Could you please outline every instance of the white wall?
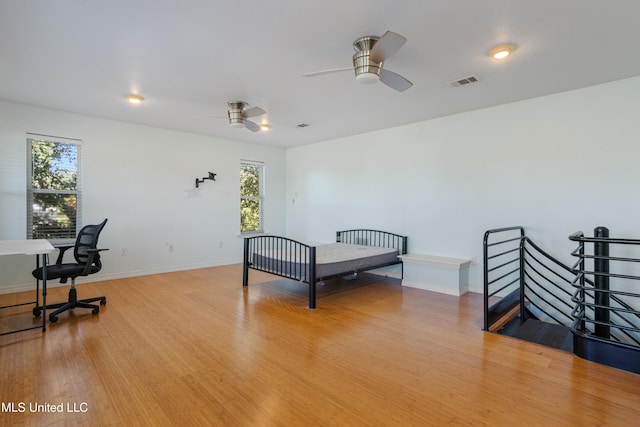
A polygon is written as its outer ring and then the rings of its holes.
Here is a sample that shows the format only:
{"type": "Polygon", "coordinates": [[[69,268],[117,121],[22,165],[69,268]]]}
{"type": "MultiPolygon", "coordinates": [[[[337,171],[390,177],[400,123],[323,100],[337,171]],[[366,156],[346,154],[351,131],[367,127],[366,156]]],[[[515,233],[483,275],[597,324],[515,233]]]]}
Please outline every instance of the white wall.
{"type": "Polygon", "coordinates": [[[470,273],[471,290],[480,290],[482,284],[481,263],[483,234],[488,229],[522,224],[530,236],[542,247],[566,262],[573,262],[569,254],[575,246],[566,237],[579,229],[590,235],[596,226],[608,226],[612,236],[640,238],[640,199],[638,195],[640,148],[640,122],[639,118],[640,77],[558,94],[287,150],[287,234],[292,237],[317,241],[332,241],[337,229],[374,228],[409,235],[409,252],[478,259],[470,273]]]}
{"type": "MultiPolygon", "coordinates": [[[[266,191],[265,222],[267,230],[277,234],[285,232],[285,149],[280,149],[101,119],[19,104],[0,101],[0,239],[23,239],[26,233],[26,132],[82,139],[84,224],[96,223],[107,217],[109,221],[101,235],[100,246],[111,249],[103,254],[103,270],[93,280],[242,262],[242,239],[238,237],[240,225],[239,212],[239,165],[241,159],[264,161],[266,166],[266,191]],[[218,174],[215,182],[207,181],[195,189],[195,178],[206,176],[209,170],[218,174]],[[127,248],[128,256],[121,256],[121,248],[127,248]],[[174,252],[169,252],[168,242],[174,245],[174,252]]],[[[33,287],[30,272],[36,260],[26,257],[0,256],[0,292],[33,287]]]]}
{"type": "MultiPolygon", "coordinates": [[[[316,241],[332,241],[336,230],[359,227],[376,228],[408,235],[410,252],[479,259],[470,274],[472,289],[480,289],[483,232],[490,228],[523,224],[529,235],[544,248],[569,263],[573,245],[566,237],[578,229],[590,234],[595,226],[606,225],[616,237],[640,237],[640,199],[635,195],[640,173],[636,165],[640,155],[640,122],[637,118],[640,77],[588,88],[287,150],[141,126],[0,101],[0,239],[24,239],[26,224],[26,132],[83,139],[84,187],[84,222],[91,223],[109,217],[100,245],[112,249],[104,254],[104,268],[96,279],[126,276],[240,262],[242,241],[238,237],[239,159],[264,160],[267,166],[266,226],[269,232],[316,241]],[[193,181],[210,171],[218,173],[217,182],[207,181],[196,191],[193,181]],[[127,257],[119,255],[122,247],[129,248],[127,257]],[[167,243],[173,243],[175,251],[169,253],[167,243]]],[[[32,284],[29,273],[35,260],[24,257],[0,257],[0,293],[32,284]]]]}

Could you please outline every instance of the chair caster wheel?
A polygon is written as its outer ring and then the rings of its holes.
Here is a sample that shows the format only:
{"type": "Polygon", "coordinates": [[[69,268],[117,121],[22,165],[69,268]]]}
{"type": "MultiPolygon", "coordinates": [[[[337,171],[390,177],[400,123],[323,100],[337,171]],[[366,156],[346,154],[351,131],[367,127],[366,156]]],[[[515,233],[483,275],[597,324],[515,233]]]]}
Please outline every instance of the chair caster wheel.
{"type": "Polygon", "coordinates": [[[92,314],[95,315],[99,313],[99,308],[97,307],[93,309],[92,310],[92,314]]]}
{"type": "Polygon", "coordinates": [[[53,315],[50,315],[49,317],[49,321],[52,323],[54,323],[58,321],[58,317],[53,315]]]}
{"type": "Polygon", "coordinates": [[[39,317],[41,313],[41,309],[37,307],[33,309],[33,314],[35,317],[39,317]]]}
{"type": "Polygon", "coordinates": [[[100,301],[100,305],[106,305],[106,298],[105,298],[101,300],[100,301]]]}

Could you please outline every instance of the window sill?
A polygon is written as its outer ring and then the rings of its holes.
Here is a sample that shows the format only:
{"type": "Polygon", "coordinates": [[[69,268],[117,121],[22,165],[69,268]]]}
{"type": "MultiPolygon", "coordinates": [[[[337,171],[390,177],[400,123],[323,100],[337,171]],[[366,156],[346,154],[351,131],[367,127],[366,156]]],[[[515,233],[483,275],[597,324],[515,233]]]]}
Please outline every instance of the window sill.
{"type": "Polygon", "coordinates": [[[239,233],[236,235],[238,238],[248,238],[263,235],[270,234],[265,231],[255,231],[257,232],[253,232],[239,233]]]}

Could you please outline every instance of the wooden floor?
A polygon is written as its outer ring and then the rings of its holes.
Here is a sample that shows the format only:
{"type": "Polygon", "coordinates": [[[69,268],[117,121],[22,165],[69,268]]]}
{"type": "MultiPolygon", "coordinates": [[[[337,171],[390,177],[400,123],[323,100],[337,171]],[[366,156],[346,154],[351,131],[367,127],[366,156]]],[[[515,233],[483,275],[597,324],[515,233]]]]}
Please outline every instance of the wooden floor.
{"type": "MultiPolygon", "coordinates": [[[[80,297],[107,295],[108,303],[98,316],[82,309],[64,315],[43,334],[37,330],[0,337],[0,366],[2,370],[0,425],[5,426],[173,426],[446,426],[450,425],[527,426],[631,426],[640,423],[640,376],[589,362],[568,353],[482,331],[482,297],[472,293],[459,298],[400,286],[399,281],[364,274],[356,281],[329,282],[319,289],[318,309],[308,311],[305,285],[251,271],[248,290],[241,287],[241,265],[213,268],[78,285],[80,297]]],[[[0,326],[32,321],[29,307],[0,313],[0,326]]],[[[49,289],[49,301],[65,299],[66,288],[49,289]]],[[[29,297],[24,294],[0,295],[0,305],[29,297]]]]}

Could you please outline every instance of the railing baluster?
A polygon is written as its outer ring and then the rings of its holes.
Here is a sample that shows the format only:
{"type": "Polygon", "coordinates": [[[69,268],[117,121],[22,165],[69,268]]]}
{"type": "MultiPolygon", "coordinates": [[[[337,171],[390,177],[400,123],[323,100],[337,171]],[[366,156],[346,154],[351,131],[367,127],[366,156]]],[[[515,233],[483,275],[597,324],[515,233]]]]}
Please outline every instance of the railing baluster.
{"type": "MultiPolygon", "coordinates": [[[[610,339],[610,327],[606,326],[610,321],[609,304],[610,306],[609,289],[610,285],[609,280],[609,260],[605,258],[609,256],[609,245],[606,241],[594,242],[594,270],[595,274],[594,281],[596,290],[595,295],[595,319],[597,323],[594,330],[595,335],[605,339],[610,339]]],[[[600,238],[609,238],[609,230],[605,227],[599,227],[594,230],[595,237],[600,238]]]]}

